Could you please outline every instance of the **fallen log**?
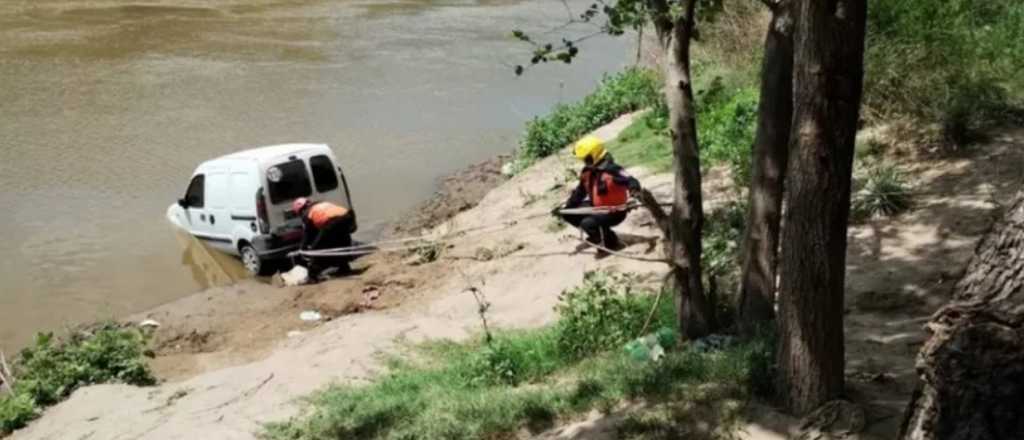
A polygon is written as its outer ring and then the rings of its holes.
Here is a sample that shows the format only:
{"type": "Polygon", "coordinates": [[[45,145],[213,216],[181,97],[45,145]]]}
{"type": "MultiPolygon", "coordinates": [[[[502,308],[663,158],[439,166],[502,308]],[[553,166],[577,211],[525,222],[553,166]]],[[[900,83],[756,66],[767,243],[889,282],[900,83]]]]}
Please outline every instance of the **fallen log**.
{"type": "Polygon", "coordinates": [[[953,300],[934,314],[927,326],[932,334],[919,353],[916,365],[921,381],[908,407],[899,438],[903,440],[983,440],[1024,439],[1024,191],[1017,196],[1004,216],[981,241],[963,277],[955,287],[953,300]]]}

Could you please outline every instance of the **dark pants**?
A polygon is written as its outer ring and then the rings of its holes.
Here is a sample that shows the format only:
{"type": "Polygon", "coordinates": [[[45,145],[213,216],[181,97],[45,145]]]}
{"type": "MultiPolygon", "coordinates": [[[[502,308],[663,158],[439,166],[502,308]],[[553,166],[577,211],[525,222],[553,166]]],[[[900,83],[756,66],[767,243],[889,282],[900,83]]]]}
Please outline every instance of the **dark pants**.
{"type": "MultiPolygon", "coordinates": [[[[613,250],[620,246],[619,238],[611,228],[620,224],[625,220],[627,213],[623,211],[609,214],[593,214],[589,215],[573,214],[561,215],[561,218],[568,223],[582,230],[586,233],[588,242],[602,245],[613,250]]],[[[590,207],[589,203],[579,207],[590,207]]]]}
{"type": "MultiPolygon", "coordinates": [[[[331,249],[352,246],[351,229],[352,218],[349,214],[329,221],[315,233],[317,234],[309,246],[308,250],[331,249]]],[[[343,271],[348,271],[352,257],[345,256],[337,257],[310,257],[308,270],[311,278],[318,275],[327,268],[336,267],[343,271]]]]}

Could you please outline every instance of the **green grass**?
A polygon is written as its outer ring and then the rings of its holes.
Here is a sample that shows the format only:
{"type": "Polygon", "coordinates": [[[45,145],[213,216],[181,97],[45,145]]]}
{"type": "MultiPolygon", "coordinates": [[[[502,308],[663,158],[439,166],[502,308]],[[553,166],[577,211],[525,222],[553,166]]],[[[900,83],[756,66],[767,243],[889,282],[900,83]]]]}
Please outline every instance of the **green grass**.
{"type": "Polygon", "coordinates": [[[91,384],[116,382],[137,385],[151,385],[156,382],[144,358],[146,343],[146,337],[136,329],[125,329],[112,324],[102,324],[91,330],[77,332],[61,341],[48,333],[38,335],[34,345],[21,351],[12,367],[16,380],[13,395],[0,397],[0,436],[22,427],[37,416],[42,408],[55,404],[66,398],[76,389],[91,384]]]}
{"type": "MultiPolygon", "coordinates": [[[[633,360],[623,349],[624,342],[637,336],[654,298],[629,290],[635,279],[594,272],[577,288],[565,292],[559,308],[560,320],[549,328],[497,332],[492,342],[435,342],[415,347],[404,357],[391,360],[387,371],[369,385],[335,385],[311,398],[308,413],[286,422],[269,425],[263,437],[270,439],[326,439],[349,438],[388,439],[468,439],[509,437],[523,429],[535,433],[550,428],[560,421],[596,408],[607,412],[624,400],[685,402],[702,394],[694,390],[709,384],[722,391],[721,395],[740,403],[746,401],[756,360],[763,357],[764,344],[748,343],[717,352],[701,353],[691,350],[672,351],[658,362],[633,360]]],[[[654,327],[674,324],[672,300],[664,300],[656,316],[654,327]]]]}
{"type": "MultiPolygon", "coordinates": [[[[696,91],[698,139],[700,145],[702,165],[706,167],[721,164],[727,164],[732,171],[734,180],[738,187],[749,186],[751,150],[756,128],[758,99],[757,89],[729,84],[716,77],[706,87],[696,91]]],[[[668,172],[672,167],[672,153],[667,125],[668,119],[667,109],[662,105],[658,105],[648,112],[640,116],[607,146],[619,163],[628,166],[643,166],[658,172],[668,172]]]]}
{"type": "Polygon", "coordinates": [[[661,99],[661,82],[657,74],[649,69],[631,68],[617,74],[606,76],[596,90],[577,103],[556,106],[548,116],[535,118],[526,124],[526,132],[520,144],[518,152],[517,168],[521,169],[539,159],[550,155],[571,144],[587,133],[596,129],[623,114],[652,106],[661,99]]]}
{"type": "Polygon", "coordinates": [[[981,2],[966,0],[873,0],[869,6],[864,109],[868,121],[883,121],[896,116],[910,116],[930,122],[941,122],[948,140],[959,143],[970,142],[974,133],[996,123],[1005,121],[1009,109],[1019,106],[1024,87],[1024,77],[1018,73],[1024,69],[1024,4],[1016,0],[996,0],[981,2]]]}

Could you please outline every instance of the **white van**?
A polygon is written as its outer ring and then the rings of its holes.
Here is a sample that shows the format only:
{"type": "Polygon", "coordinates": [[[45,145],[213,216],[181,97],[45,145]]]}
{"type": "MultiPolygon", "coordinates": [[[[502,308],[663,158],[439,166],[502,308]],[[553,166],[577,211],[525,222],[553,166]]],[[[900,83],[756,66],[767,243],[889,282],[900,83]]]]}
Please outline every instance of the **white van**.
{"type": "MultiPolygon", "coordinates": [[[[246,150],[203,162],[194,172],[183,198],[168,208],[167,215],[172,223],[216,249],[240,257],[247,270],[255,275],[265,273],[271,260],[280,259],[299,247],[302,235],[301,221],[291,210],[291,204],[297,197],[306,197],[316,201],[327,201],[347,207],[355,215],[346,179],[330,148],[323,144],[286,144],[246,150]]],[[[351,233],[357,229],[354,220],[351,233]]]]}

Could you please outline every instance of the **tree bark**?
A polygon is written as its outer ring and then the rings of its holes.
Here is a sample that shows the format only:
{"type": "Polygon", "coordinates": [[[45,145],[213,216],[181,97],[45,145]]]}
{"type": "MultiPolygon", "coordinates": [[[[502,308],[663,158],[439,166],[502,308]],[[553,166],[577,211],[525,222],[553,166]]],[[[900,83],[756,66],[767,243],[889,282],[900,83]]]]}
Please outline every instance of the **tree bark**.
{"type": "Polygon", "coordinates": [[[957,284],[953,301],[934,314],[928,325],[932,335],[919,352],[917,367],[922,383],[909,406],[900,440],[977,440],[1024,439],[1024,193],[1020,193],[1002,221],[980,243],[964,277],[957,284]]]}
{"type": "Polygon", "coordinates": [[[739,324],[744,333],[749,334],[773,318],[776,286],[776,274],[784,180],[787,163],[792,118],[793,62],[793,20],[790,0],[781,0],[767,5],[772,9],[772,18],[765,38],[761,82],[758,125],[752,151],[752,175],[749,194],[749,210],[741,254],[743,263],[738,304],[739,324]]]}
{"type": "Polygon", "coordinates": [[[794,36],[794,110],[789,167],[787,171],[780,271],[778,364],[780,396],[784,405],[794,413],[803,414],[841,395],[844,387],[844,354],[843,321],[845,269],[853,152],[863,85],[863,59],[867,0],[798,0],[795,4],[796,26],[794,36]]]}
{"type": "Polygon", "coordinates": [[[667,8],[663,3],[656,5],[654,23],[666,57],[664,68],[665,78],[665,96],[669,111],[669,126],[673,150],[673,167],[675,171],[673,206],[669,219],[670,239],[670,258],[673,262],[673,278],[678,292],[676,303],[681,334],[691,339],[707,336],[715,327],[712,307],[705,296],[702,281],[701,256],[701,240],[703,217],[700,164],[690,66],[690,45],[695,23],[694,18],[696,0],[684,0],[679,3],[683,12],[679,18],[670,19],[667,8]]]}

